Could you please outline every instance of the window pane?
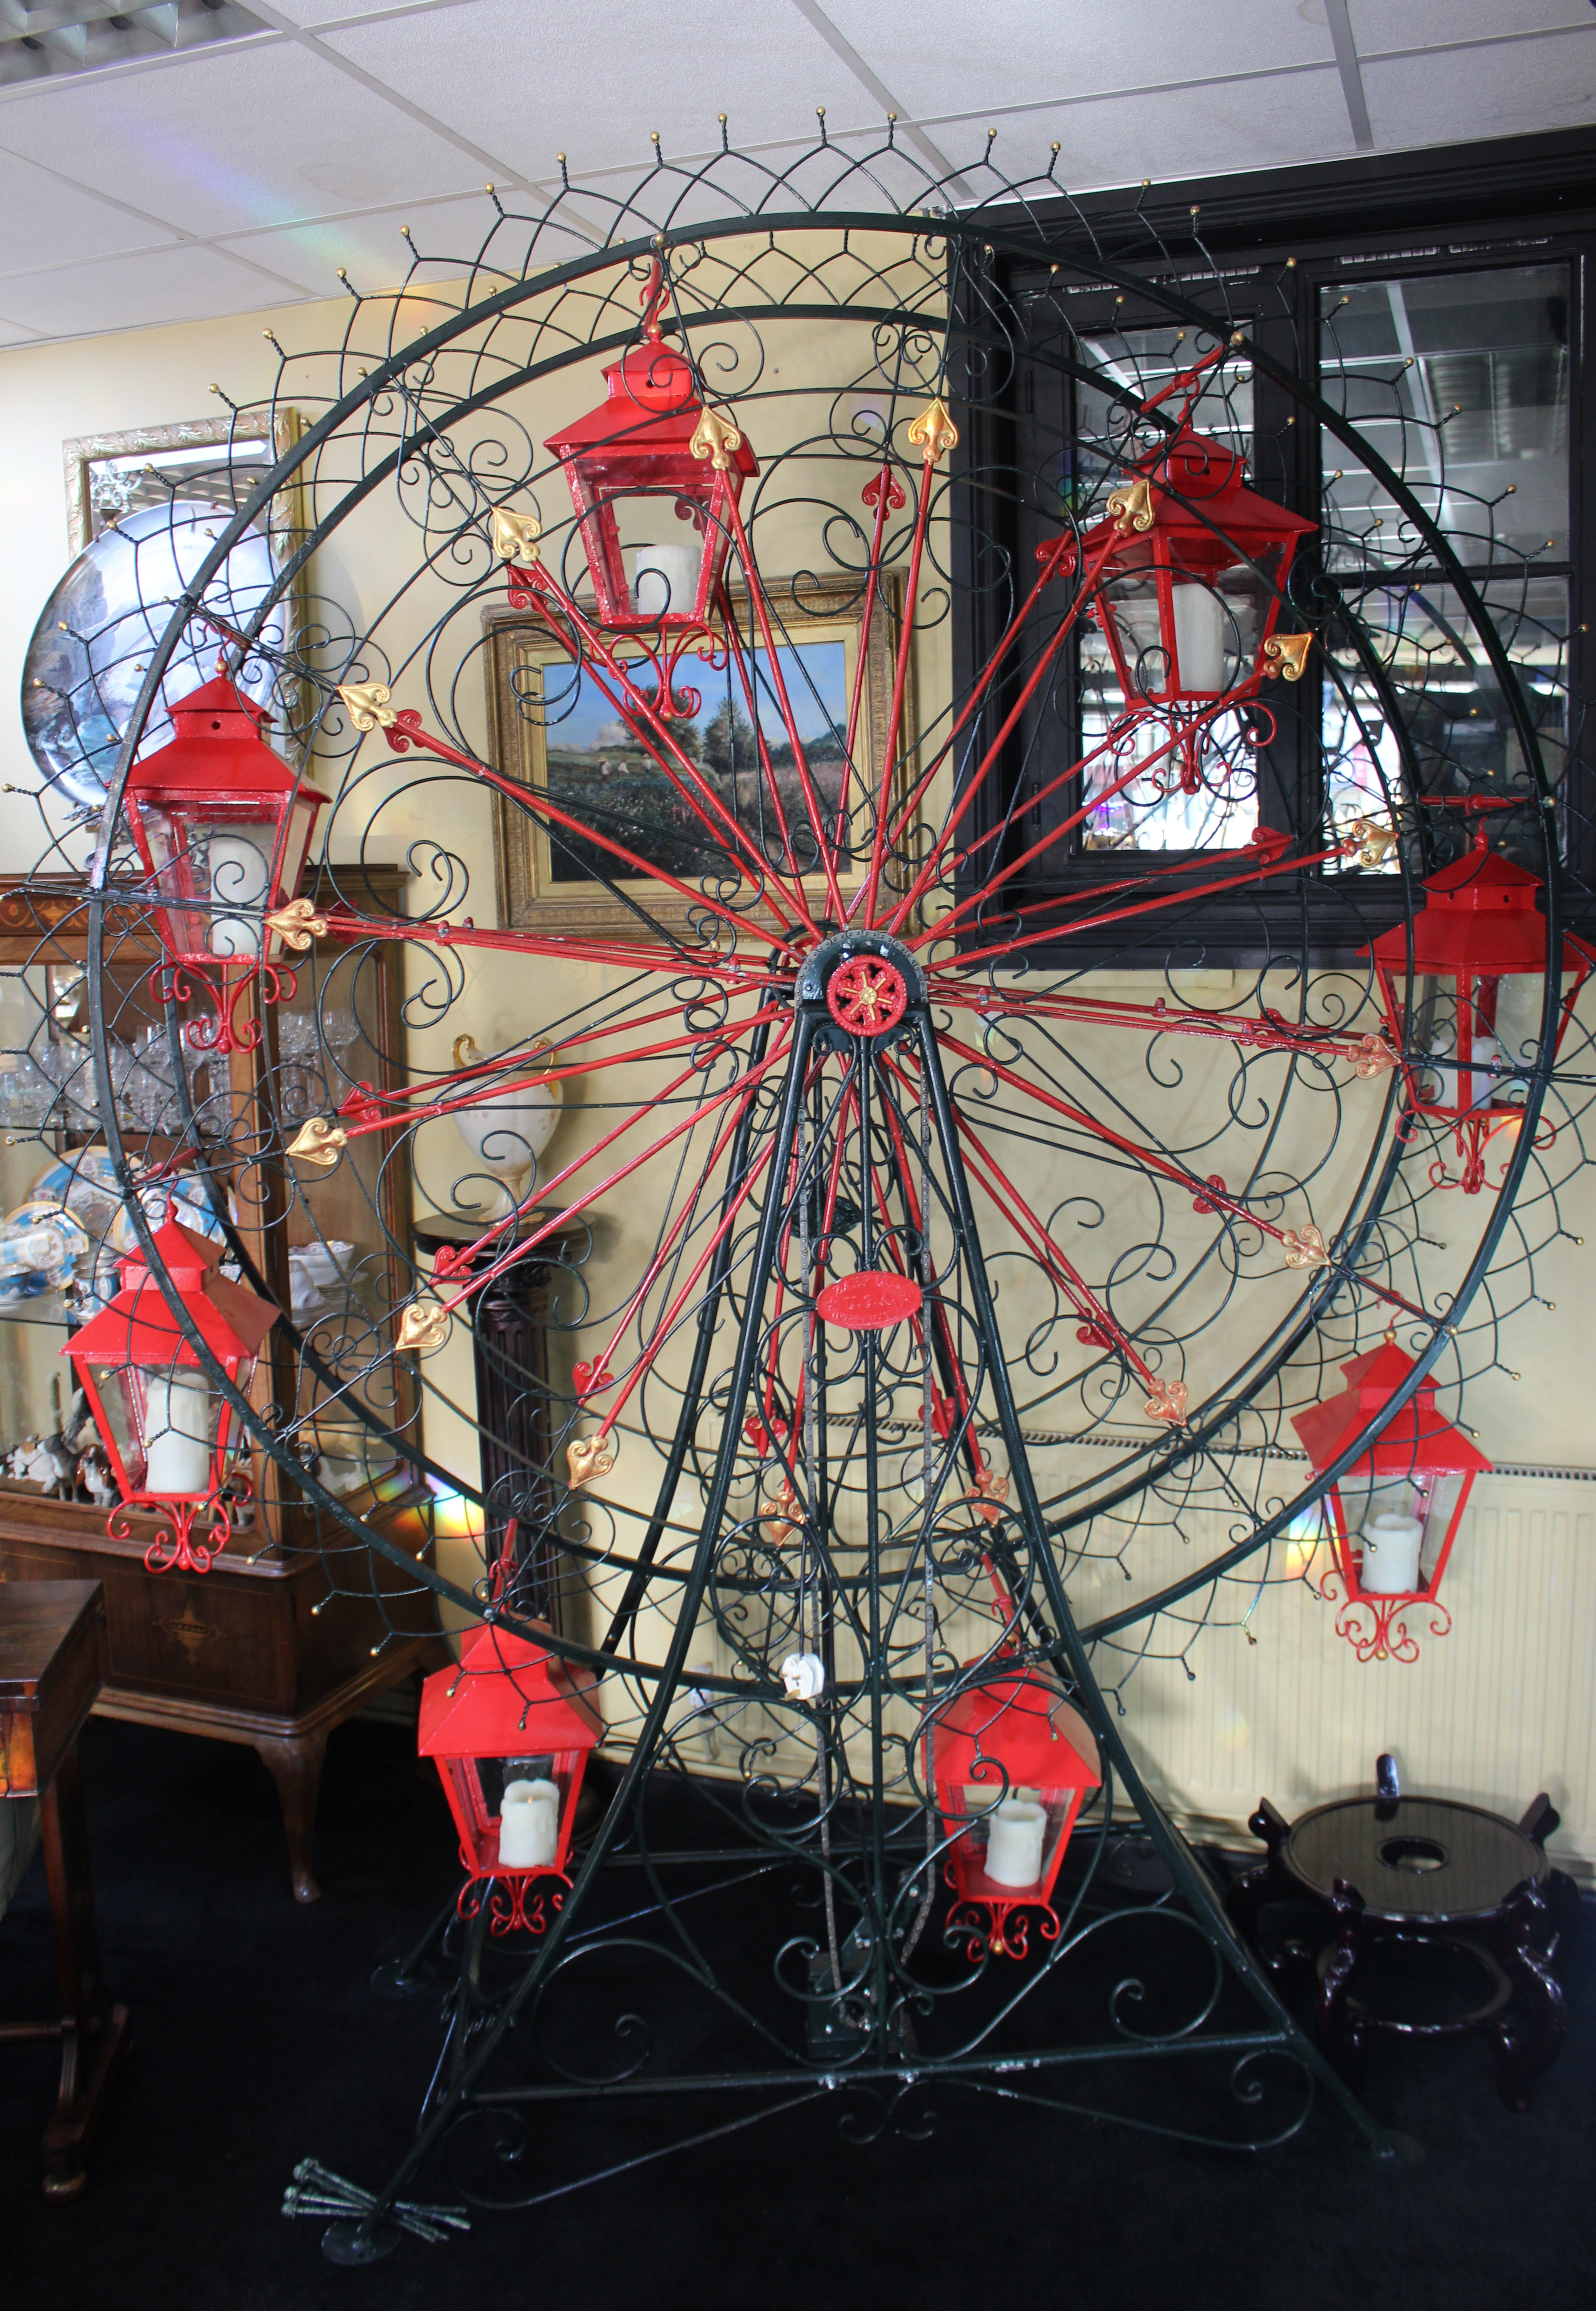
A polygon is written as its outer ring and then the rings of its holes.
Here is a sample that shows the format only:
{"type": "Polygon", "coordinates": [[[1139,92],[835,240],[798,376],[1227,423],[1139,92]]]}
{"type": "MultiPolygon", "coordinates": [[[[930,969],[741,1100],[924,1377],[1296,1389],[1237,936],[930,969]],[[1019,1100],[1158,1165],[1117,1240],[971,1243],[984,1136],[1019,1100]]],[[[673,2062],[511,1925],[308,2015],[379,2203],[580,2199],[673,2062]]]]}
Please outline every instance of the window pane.
{"type": "MultiPolygon", "coordinates": [[[[1083,750],[1087,759],[1084,798],[1092,807],[1081,836],[1083,850],[1182,850],[1245,844],[1257,823],[1256,766],[1245,715],[1219,716],[1194,757],[1170,745],[1173,725],[1154,711],[1111,744],[1108,737],[1124,714],[1126,703],[1107,645],[1095,624],[1082,630],[1077,657],[1083,750]]],[[[1163,429],[1137,423],[1133,411],[1089,384],[1077,385],[1079,447],[1075,511],[1083,523],[1100,518],[1105,492],[1120,479],[1125,462],[1155,445],[1163,429]]],[[[1082,354],[1144,403],[1161,393],[1218,340],[1170,326],[1093,333],[1082,338],[1082,354]]],[[[1245,458],[1252,454],[1252,382],[1250,366],[1226,362],[1217,378],[1210,374],[1189,415],[1193,427],[1245,458]]],[[[1230,637],[1227,661],[1252,650],[1242,621],[1230,637]]],[[[1181,410],[1182,395],[1160,405],[1165,417],[1181,410]]],[[[1235,679],[1235,666],[1229,663],[1225,682],[1235,679]]]]}
{"type": "MultiPolygon", "coordinates": [[[[1321,379],[1325,398],[1355,423],[1409,488],[1467,565],[1481,567],[1526,556],[1561,562],[1568,554],[1568,277],[1565,266],[1549,264],[1458,275],[1335,283],[1322,292],[1321,379]]],[[[1324,436],[1327,560],[1337,571],[1387,565],[1422,555],[1419,539],[1385,488],[1329,432],[1324,436]]]]}
{"type": "MultiPolygon", "coordinates": [[[[1370,587],[1347,595],[1399,698],[1426,794],[1507,791],[1525,775],[1523,750],[1511,726],[1504,697],[1452,587],[1419,581],[1370,587]]],[[[1486,603],[1518,676],[1539,738],[1547,775],[1555,783],[1563,776],[1567,742],[1565,670],[1568,618],[1565,580],[1528,574],[1482,588],[1486,603]]],[[[1376,764],[1395,795],[1402,791],[1400,757],[1374,685],[1344,640],[1331,653],[1341,681],[1325,680],[1323,728],[1329,807],[1338,832],[1365,813],[1390,821],[1376,764]]]]}

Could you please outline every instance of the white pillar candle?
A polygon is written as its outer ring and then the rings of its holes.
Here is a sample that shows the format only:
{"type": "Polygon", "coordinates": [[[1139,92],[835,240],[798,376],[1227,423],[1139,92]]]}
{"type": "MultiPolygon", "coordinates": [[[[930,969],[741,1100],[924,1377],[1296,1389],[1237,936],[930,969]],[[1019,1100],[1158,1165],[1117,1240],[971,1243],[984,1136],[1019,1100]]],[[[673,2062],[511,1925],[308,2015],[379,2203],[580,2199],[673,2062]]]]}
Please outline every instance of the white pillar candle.
{"type": "Polygon", "coordinates": [[[268,824],[242,825],[225,833],[213,833],[208,842],[208,866],[212,906],[210,950],[219,956],[254,956],[259,955],[262,932],[262,912],[235,913],[232,909],[264,910],[275,842],[275,828],[268,824]]]}
{"type": "Polygon", "coordinates": [[[1176,582],[1172,589],[1175,644],[1181,692],[1218,693],[1224,690],[1225,612],[1222,599],[1202,584],[1176,582]]]}
{"type": "Polygon", "coordinates": [[[1042,1806],[1027,1801],[1010,1799],[1001,1801],[990,1816],[985,1875],[993,1883],[1012,1887],[1031,1887],[1041,1879],[1046,1817],[1042,1806]]]}
{"type": "Polygon", "coordinates": [[[156,1495],[208,1495],[212,1479],[211,1407],[209,1384],[198,1372],[149,1376],[145,1396],[145,1432],[146,1466],[143,1490],[156,1495]]]}
{"type": "Polygon", "coordinates": [[[1375,1516],[1364,1528],[1359,1586],[1365,1594],[1382,1595],[1414,1594],[1417,1587],[1424,1525],[1418,1519],[1384,1514],[1375,1516]]]}
{"type": "Polygon", "coordinates": [[[633,550],[632,594],[637,613],[650,616],[691,615],[695,606],[702,554],[702,544],[643,545],[633,550]]]}
{"type": "Polygon", "coordinates": [[[503,1867],[513,1871],[552,1867],[558,1849],[559,1790],[553,1781],[522,1779],[510,1782],[504,1789],[500,1815],[499,1861],[503,1867]]]}

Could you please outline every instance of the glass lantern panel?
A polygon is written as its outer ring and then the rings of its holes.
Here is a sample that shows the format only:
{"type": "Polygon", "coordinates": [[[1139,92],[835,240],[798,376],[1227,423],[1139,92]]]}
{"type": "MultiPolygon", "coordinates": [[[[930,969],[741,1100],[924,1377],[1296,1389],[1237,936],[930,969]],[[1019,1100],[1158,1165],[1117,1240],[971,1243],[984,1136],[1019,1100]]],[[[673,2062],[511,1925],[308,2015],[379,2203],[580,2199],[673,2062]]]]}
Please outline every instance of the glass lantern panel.
{"type": "Polygon", "coordinates": [[[510,1868],[554,1867],[558,1858],[561,1828],[567,1817],[573,1775],[573,1754],[543,1752],[481,1762],[484,1791],[497,1830],[500,1860],[510,1868]]]}
{"type": "Polygon", "coordinates": [[[1343,1478],[1339,1487],[1347,1538],[1356,1545],[1365,1527],[1377,1517],[1392,1516],[1408,1519],[1422,1513],[1419,1491],[1411,1476],[1381,1474],[1376,1482],[1355,1482],[1343,1478]]]}
{"type": "Polygon", "coordinates": [[[206,835],[159,807],[144,804],[137,811],[153,862],[156,903],[164,912],[176,953],[202,957],[210,951],[210,890],[206,835]]]}
{"type": "Polygon", "coordinates": [[[114,1448],[114,1458],[119,1461],[132,1490],[142,1488],[144,1468],[143,1374],[126,1367],[119,1369],[100,1369],[93,1374],[98,1396],[97,1424],[109,1429],[106,1443],[114,1448]]]}
{"type": "Polygon", "coordinates": [[[1045,1791],[1016,1784],[1001,1792],[990,1786],[971,1784],[958,1792],[972,1826],[965,1835],[965,1871],[971,1876],[984,1879],[990,1887],[1020,1894],[1045,1884],[1068,1814],[1073,1791],[1045,1791]]]}
{"type": "Polygon", "coordinates": [[[260,954],[264,913],[271,897],[277,830],[274,823],[225,823],[213,825],[196,836],[196,850],[203,844],[209,911],[206,944],[211,954],[222,958],[255,958],[260,954]]]}
{"type": "Polygon", "coordinates": [[[213,1489],[214,1446],[222,1409],[205,1374],[190,1367],[126,1367],[124,1377],[139,1438],[144,1469],[138,1489],[151,1495],[171,1497],[204,1497],[213,1489]]]}
{"type": "MultiPolygon", "coordinates": [[[[705,550],[706,508],[700,501],[674,488],[664,491],[641,490],[606,496],[606,504],[615,521],[630,614],[639,618],[690,617],[695,613],[705,550]]],[[[725,533],[717,531],[713,550],[712,584],[724,562],[727,543],[725,533]]]]}
{"type": "Polygon", "coordinates": [[[1467,1478],[1464,1471],[1438,1472],[1431,1478],[1417,1513],[1424,1518],[1425,1530],[1420,1559],[1421,1570],[1426,1581],[1432,1577],[1467,1478]]]}

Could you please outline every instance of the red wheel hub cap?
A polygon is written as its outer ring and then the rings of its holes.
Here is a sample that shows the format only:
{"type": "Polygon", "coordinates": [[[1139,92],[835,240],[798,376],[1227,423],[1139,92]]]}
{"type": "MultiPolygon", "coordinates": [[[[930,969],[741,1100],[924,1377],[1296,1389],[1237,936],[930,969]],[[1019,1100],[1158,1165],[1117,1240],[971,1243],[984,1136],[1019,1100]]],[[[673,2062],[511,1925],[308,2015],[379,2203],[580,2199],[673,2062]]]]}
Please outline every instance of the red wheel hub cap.
{"type": "Polygon", "coordinates": [[[826,990],[827,1007],[835,1023],[850,1033],[866,1036],[880,1035],[895,1026],[904,1015],[909,993],[903,976],[893,963],[878,956],[858,955],[842,964],[830,979],[826,990]]]}

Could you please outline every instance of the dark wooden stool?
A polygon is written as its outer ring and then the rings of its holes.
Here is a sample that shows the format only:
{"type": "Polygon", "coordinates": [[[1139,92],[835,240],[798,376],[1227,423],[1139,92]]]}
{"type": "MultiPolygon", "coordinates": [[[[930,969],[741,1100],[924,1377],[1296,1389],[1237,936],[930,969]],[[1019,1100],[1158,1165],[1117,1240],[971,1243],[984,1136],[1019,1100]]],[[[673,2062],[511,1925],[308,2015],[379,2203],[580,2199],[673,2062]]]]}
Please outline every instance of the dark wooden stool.
{"type": "Polygon", "coordinates": [[[1354,2068],[1372,2031],[1419,2040],[1486,2033],[1495,2041],[1498,2091],[1509,2109],[1525,2109],[1533,2086],[1559,2052],[1565,2028],[1565,1996],[1552,1965],[1577,1932],[1580,1905],[1573,1881],[1549,1865],[1543,1846],[1560,1818],[1543,1792],[1517,1824],[1459,1801],[1401,1796],[1391,1759],[1380,1758],[1377,1795],[1320,1806],[1289,1824],[1266,1798],[1248,1825],[1268,1844],[1268,1859],[1232,1887],[1228,1906],[1236,1924],[1251,1933],[1264,1905],[1304,1898],[1328,1913],[1336,1938],[1319,1954],[1295,1940],[1263,1961],[1279,1980],[1315,1984],[1320,2041],[1345,2071],[1354,2068]],[[1382,1962],[1387,1975],[1406,1975],[1410,1991],[1446,1973],[1461,1990],[1451,2010],[1426,2014],[1420,1999],[1382,2005],[1371,1993],[1382,1962]]]}
{"type": "Polygon", "coordinates": [[[39,1797],[63,2011],[58,2019],[0,2024],[0,2042],[60,2038],[63,2056],[56,2109],[43,2138],[46,2196],[58,2201],[76,2198],[86,2185],[83,2158],[126,2043],[128,2019],[124,2008],[108,2003],[100,1975],[76,1742],[102,1681],[106,1659],[101,1583],[88,1581],[18,1582],[0,1583],[0,1800],[39,1797]]]}

